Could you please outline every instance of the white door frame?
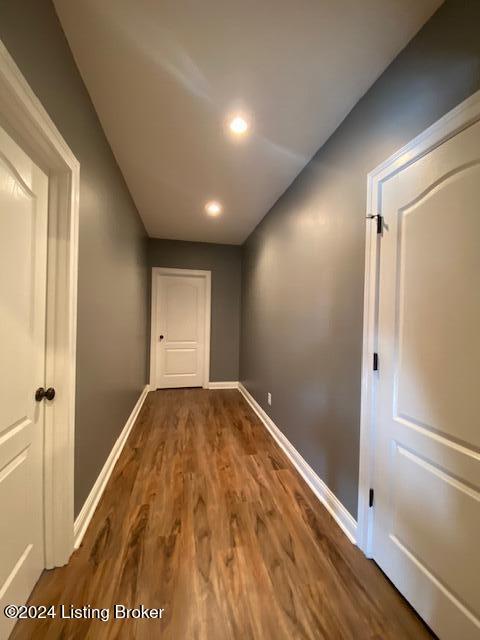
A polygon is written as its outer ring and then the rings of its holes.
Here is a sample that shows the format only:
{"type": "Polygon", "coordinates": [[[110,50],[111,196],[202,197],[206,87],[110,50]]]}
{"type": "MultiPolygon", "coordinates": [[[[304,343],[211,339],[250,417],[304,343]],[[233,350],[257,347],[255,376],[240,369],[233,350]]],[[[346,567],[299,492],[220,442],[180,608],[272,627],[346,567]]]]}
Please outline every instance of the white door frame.
{"type": "Polygon", "coordinates": [[[203,388],[208,388],[210,375],[210,349],[211,327],[211,271],[207,270],[197,270],[157,267],[153,267],[151,281],[151,326],[150,349],[150,378],[149,382],[152,389],[156,388],[155,382],[156,360],[156,348],[157,344],[156,337],[158,333],[157,326],[156,310],[157,302],[157,293],[155,285],[155,280],[157,275],[170,275],[200,277],[205,279],[205,292],[206,297],[205,312],[205,344],[204,367],[204,375],[203,388]]]}
{"type": "Polygon", "coordinates": [[[54,386],[57,392],[54,403],[45,407],[44,475],[45,567],[50,568],[67,563],[73,550],[74,538],[74,444],[77,287],[79,187],[80,165],[40,102],[35,95],[5,47],[0,40],[0,124],[49,177],[48,259],[47,276],[46,349],[45,386],[54,386]]]}
{"type": "MultiPolygon", "coordinates": [[[[357,544],[368,557],[373,556],[373,527],[374,509],[369,507],[369,490],[374,487],[375,399],[377,373],[373,371],[373,354],[376,350],[377,340],[378,281],[380,238],[372,221],[367,221],[366,229],[364,312],[361,400],[360,450],[357,544]]],[[[382,215],[382,205],[380,197],[381,185],[393,175],[447,140],[480,120],[480,91],[477,91],[368,174],[367,181],[367,215],[382,215]]],[[[381,372],[381,354],[379,354],[379,369],[381,372]]]]}

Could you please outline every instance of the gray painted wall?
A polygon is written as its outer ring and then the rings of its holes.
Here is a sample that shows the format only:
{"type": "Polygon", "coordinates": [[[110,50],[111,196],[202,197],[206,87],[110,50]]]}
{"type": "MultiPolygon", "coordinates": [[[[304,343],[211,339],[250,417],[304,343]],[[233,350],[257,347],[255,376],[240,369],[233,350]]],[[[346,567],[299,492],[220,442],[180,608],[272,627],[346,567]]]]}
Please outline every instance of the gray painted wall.
{"type": "Polygon", "coordinates": [[[241,359],[241,379],[257,400],[305,458],[353,515],[357,513],[362,322],[363,304],[366,173],[480,87],[480,2],[476,0],[448,0],[368,92],[250,236],[244,248],[241,359]],[[272,392],[272,408],[266,406],[267,391],[272,392]]]}
{"type": "Polygon", "coordinates": [[[212,272],[211,346],[210,361],[210,381],[237,381],[239,377],[240,300],[241,296],[241,250],[239,246],[151,239],[148,243],[148,259],[150,267],[163,267],[208,270],[212,272]]]}
{"type": "Polygon", "coordinates": [[[75,462],[75,514],[79,512],[113,445],[137,399],[146,379],[147,299],[146,233],[103,132],[77,68],[50,0],[1,0],[0,5],[0,37],[81,164],[78,318],[75,462]]]}

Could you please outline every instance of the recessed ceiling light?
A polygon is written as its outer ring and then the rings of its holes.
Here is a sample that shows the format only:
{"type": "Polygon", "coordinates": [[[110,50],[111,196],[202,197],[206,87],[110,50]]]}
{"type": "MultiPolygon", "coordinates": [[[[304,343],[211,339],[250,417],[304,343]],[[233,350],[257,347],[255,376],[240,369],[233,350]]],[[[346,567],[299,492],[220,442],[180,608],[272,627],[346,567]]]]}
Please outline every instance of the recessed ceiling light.
{"type": "Polygon", "coordinates": [[[247,132],[249,128],[249,124],[245,118],[241,115],[237,115],[230,119],[229,124],[229,128],[232,133],[237,136],[242,136],[247,132]]]}
{"type": "Polygon", "coordinates": [[[222,205],[217,201],[208,201],[205,206],[205,210],[207,214],[213,217],[215,217],[221,214],[222,212],[222,205]]]}

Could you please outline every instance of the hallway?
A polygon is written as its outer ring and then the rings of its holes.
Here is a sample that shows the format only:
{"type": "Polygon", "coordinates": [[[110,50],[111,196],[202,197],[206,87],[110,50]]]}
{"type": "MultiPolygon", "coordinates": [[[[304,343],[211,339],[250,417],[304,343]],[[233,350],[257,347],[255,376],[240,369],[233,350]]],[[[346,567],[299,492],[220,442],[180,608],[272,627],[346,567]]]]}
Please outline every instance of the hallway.
{"type": "Polygon", "coordinates": [[[75,552],[68,566],[43,573],[30,599],[30,604],[103,607],[111,608],[113,604],[164,608],[162,620],[59,620],[20,621],[11,639],[135,638],[202,639],[276,640],[296,638],[414,640],[431,637],[424,625],[372,562],[350,543],[283,454],[237,390],[186,389],[150,392],[79,550],[75,552]]]}

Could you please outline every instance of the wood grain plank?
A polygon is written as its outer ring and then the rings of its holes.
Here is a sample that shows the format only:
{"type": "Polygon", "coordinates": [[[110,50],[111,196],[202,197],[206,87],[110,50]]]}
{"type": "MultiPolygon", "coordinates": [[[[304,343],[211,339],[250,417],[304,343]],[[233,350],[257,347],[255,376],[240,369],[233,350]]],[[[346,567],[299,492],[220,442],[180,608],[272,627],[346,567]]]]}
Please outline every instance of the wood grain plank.
{"type": "Polygon", "coordinates": [[[22,621],[13,629],[12,640],[36,639],[148,640],[159,636],[168,640],[291,640],[421,640],[434,637],[372,561],[368,561],[346,538],[327,511],[323,508],[237,390],[188,389],[150,392],[79,549],[66,567],[44,572],[31,596],[30,603],[112,608],[113,604],[165,608],[162,620],[52,620],[22,621]]]}

